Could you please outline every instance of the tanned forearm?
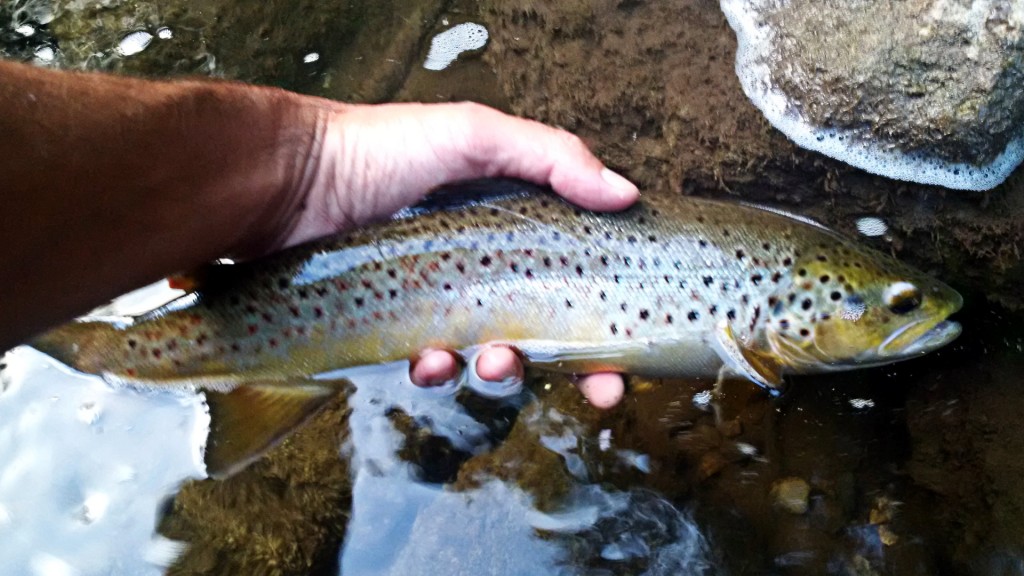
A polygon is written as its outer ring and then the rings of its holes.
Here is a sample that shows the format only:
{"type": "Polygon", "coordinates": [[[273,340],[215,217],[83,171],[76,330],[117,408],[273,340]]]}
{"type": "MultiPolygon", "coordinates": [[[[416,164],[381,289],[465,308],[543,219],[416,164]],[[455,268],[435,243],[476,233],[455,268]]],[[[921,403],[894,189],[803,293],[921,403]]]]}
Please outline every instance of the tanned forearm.
{"type": "Polygon", "coordinates": [[[20,64],[0,62],[0,187],[4,215],[0,233],[0,350],[119,294],[164,276],[228,254],[254,255],[276,246],[288,233],[303,201],[304,180],[309,176],[327,106],[283,91],[217,82],[151,82],[111,76],[48,71],[20,64]]]}

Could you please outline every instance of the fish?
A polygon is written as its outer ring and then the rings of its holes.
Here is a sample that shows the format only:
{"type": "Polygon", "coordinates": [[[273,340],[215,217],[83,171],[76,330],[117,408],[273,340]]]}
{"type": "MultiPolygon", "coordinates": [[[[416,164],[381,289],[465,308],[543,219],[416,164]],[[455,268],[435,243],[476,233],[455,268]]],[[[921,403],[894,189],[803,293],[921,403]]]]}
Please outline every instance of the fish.
{"type": "Polygon", "coordinates": [[[344,379],[316,378],[333,370],[409,359],[426,347],[463,350],[482,345],[512,346],[528,366],[566,373],[619,372],[651,376],[745,378],[771,390],[781,386],[785,375],[821,373],[879,365],[919,356],[953,341],[961,326],[948,317],[962,307],[962,296],[946,284],[809,220],[764,207],[678,195],[649,195],[622,213],[593,213],[569,204],[547,190],[516,180],[485,180],[450,186],[388,220],[247,262],[208,266],[192,292],[152,312],[120,321],[90,320],[70,322],[36,338],[30,345],[73,368],[119,384],[146,387],[187,386],[205,391],[212,421],[205,459],[211,477],[227,476],[252,461],[314,414],[350,383],[344,379]]]}

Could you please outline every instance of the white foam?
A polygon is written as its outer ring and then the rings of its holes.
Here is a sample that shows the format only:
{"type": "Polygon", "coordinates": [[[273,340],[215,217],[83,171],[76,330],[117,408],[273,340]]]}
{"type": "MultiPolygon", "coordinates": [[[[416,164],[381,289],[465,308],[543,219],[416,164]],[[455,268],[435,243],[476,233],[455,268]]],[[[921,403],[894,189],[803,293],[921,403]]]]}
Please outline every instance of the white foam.
{"type": "Polygon", "coordinates": [[[887,143],[862,138],[853,131],[826,129],[810,124],[772,82],[770,69],[763,60],[772,48],[773,40],[770,28],[759,22],[759,11],[772,9],[772,0],[720,0],[721,7],[737,36],[736,72],[746,95],[772,125],[801,147],[816,151],[869,172],[895,179],[965,190],[988,190],[1003,182],[1024,159],[1024,137],[1011,141],[996,159],[984,166],[948,162],[939,158],[900,152],[887,143]]]}
{"type": "Polygon", "coordinates": [[[473,23],[464,23],[455,26],[438,34],[432,39],[430,49],[423,65],[425,69],[437,71],[445,69],[455,61],[462,52],[481,49],[486,45],[489,36],[486,28],[481,25],[473,23]]]}
{"type": "Polygon", "coordinates": [[[882,236],[888,232],[888,227],[884,220],[877,217],[862,217],[856,221],[857,230],[863,235],[869,237],[875,237],[882,236]]]}
{"type": "Polygon", "coordinates": [[[148,32],[144,31],[136,31],[128,34],[122,38],[116,50],[121,56],[130,56],[141,52],[150,44],[154,36],[148,32]]]}

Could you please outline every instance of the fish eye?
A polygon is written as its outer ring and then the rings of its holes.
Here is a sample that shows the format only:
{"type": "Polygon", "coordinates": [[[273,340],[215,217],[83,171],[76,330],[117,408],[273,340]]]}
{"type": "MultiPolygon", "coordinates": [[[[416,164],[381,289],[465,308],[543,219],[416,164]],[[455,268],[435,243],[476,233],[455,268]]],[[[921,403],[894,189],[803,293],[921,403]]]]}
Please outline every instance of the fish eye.
{"type": "Polygon", "coordinates": [[[920,290],[912,284],[905,282],[896,282],[888,287],[885,292],[884,297],[885,302],[890,311],[898,315],[906,314],[918,308],[922,302],[922,295],[920,290]]]}

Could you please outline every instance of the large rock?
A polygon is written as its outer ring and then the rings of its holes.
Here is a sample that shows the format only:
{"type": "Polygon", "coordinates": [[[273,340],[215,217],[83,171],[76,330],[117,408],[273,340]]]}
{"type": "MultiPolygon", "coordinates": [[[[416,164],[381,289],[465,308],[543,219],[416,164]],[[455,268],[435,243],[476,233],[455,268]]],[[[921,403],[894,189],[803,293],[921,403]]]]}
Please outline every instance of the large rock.
{"type": "Polygon", "coordinates": [[[800,145],[874,173],[898,179],[962,189],[987,190],[1002,182],[1024,157],[1024,99],[1020,87],[1024,69],[1024,5],[1006,0],[792,0],[722,0],[722,6],[740,42],[735,65],[745,92],[774,126],[800,145]]]}

